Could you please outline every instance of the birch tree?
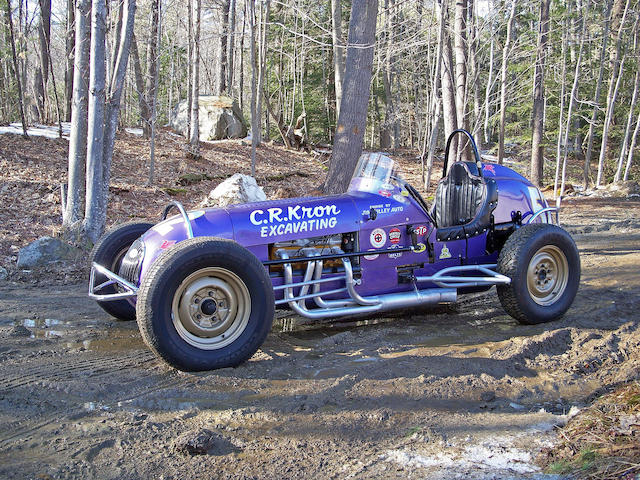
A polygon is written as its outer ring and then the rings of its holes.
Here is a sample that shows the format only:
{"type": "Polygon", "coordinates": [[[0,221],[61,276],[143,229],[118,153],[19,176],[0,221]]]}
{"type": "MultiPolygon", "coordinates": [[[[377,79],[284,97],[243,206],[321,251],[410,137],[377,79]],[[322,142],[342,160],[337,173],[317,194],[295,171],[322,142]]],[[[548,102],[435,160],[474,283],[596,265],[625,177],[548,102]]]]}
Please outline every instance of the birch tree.
{"type": "Polygon", "coordinates": [[[503,51],[501,71],[501,83],[500,106],[499,142],[498,151],[498,163],[502,165],[504,158],[504,143],[505,131],[507,92],[507,75],[508,59],[510,51],[516,11],[517,0],[512,0],[509,17],[507,24],[506,36],[503,51]]]}

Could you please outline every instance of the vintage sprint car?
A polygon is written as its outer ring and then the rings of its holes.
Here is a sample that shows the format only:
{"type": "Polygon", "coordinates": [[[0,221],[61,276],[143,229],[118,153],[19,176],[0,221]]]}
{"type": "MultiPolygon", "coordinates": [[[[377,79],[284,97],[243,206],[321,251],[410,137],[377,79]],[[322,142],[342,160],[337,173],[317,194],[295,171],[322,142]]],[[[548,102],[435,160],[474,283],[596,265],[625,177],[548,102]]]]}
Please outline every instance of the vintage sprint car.
{"type": "Polygon", "coordinates": [[[300,316],[317,320],[456,302],[457,295],[495,287],[504,311],[523,324],[548,322],[564,315],[576,295],[580,277],[580,261],[576,245],[567,232],[558,226],[557,207],[550,207],[539,190],[523,177],[505,166],[482,162],[472,137],[465,131],[457,131],[448,139],[442,179],[438,185],[431,208],[416,190],[403,180],[393,160],[382,153],[365,153],[359,161],[347,193],[333,196],[285,199],[187,212],[177,201],[167,206],[160,224],[126,223],[105,234],[92,250],[89,294],[105,311],[122,320],[137,320],[143,339],[153,351],[172,366],[187,371],[208,370],[237,365],[249,359],[262,344],[271,327],[275,308],[288,308],[300,316]],[[475,156],[475,162],[456,161],[447,169],[451,140],[456,133],[466,135],[475,156]],[[180,214],[166,218],[172,208],[180,214]]]}

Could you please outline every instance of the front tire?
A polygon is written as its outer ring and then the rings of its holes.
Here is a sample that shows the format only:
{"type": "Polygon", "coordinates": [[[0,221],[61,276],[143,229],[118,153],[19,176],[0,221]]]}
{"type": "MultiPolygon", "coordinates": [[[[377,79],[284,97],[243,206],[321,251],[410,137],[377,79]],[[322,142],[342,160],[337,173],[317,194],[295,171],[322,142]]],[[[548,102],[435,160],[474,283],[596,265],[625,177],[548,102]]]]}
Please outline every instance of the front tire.
{"type": "Polygon", "coordinates": [[[262,263],[250,252],[235,242],[212,237],[199,237],[183,241],[164,253],[153,263],[143,279],[137,298],[137,321],[144,340],[155,353],[175,368],[187,371],[209,370],[239,365],[253,355],[263,342],[271,328],[274,312],[274,299],[271,281],[262,263]]]}
{"type": "MultiPolygon", "coordinates": [[[[103,235],[94,246],[90,255],[89,267],[94,262],[117,274],[124,257],[132,243],[152,227],[153,223],[135,222],[129,222],[115,226],[103,235]]],[[[97,301],[98,305],[109,314],[119,320],[126,321],[136,320],[136,308],[126,299],[111,301],[97,301]]],[[[105,294],[116,293],[116,287],[112,285],[105,288],[100,292],[105,294]]],[[[106,277],[96,272],[96,285],[108,281],[106,277]]]]}
{"type": "Polygon", "coordinates": [[[550,224],[531,224],[519,228],[508,238],[498,258],[497,271],[511,278],[511,284],[498,286],[497,291],[501,303],[506,312],[522,324],[538,324],[552,321],[562,316],[572,304],[578,289],[580,278],[580,262],[578,250],[571,236],[560,227],[550,224]]]}

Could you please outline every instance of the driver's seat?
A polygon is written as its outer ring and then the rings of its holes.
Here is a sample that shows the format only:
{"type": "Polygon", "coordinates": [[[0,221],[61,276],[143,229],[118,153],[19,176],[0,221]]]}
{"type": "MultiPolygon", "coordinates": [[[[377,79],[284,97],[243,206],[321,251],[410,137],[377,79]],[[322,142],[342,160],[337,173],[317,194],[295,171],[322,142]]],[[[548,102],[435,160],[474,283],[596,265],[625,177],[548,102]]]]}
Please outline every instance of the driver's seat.
{"type": "Polygon", "coordinates": [[[437,241],[449,241],[471,237],[484,232],[490,225],[492,212],[497,207],[498,195],[497,185],[494,179],[482,177],[475,163],[458,161],[452,164],[447,176],[438,183],[434,205],[435,222],[437,226],[436,237],[437,241]]]}

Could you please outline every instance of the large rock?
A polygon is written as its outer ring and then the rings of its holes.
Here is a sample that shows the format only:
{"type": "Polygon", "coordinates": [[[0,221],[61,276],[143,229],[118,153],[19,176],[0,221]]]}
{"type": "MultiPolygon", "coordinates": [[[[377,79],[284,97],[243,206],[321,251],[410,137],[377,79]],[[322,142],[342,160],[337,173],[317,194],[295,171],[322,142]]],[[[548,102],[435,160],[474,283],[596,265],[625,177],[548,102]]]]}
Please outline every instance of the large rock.
{"type": "Polygon", "coordinates": [[[41,237],[25,247],[19,250],[17,264],[19,268],[29,268],[41,266],[50,263],[73,259],[77,256],[78,250],[56,238],[48,237],[41,237]]]}
{"type": "MultiPolygon", "coordinates": [[[[200,136],[200,141],[216,140],[228,138],[242,138],[246,137],[247,133],[242,113],[238,106],[237,102],[229,97],[223,96],[199,96],[199,114],[200,136]]],[[[187,135],[187,122],[189,113],[187,107],[187,100],[183,100],[176,105],[171,114],[170,125],[172,128],[186,137],[187,135]]]]}
{"type": "Polygon", "coordinates": [[[236,173],[216,187],[201,204],[202,207],[215,206],[221,207],[234,204],[241,204],[261,201],[265,201],[267,198],[262,188],[258,186],[256,180],[252,177],[247,175],[236,173]]]}

